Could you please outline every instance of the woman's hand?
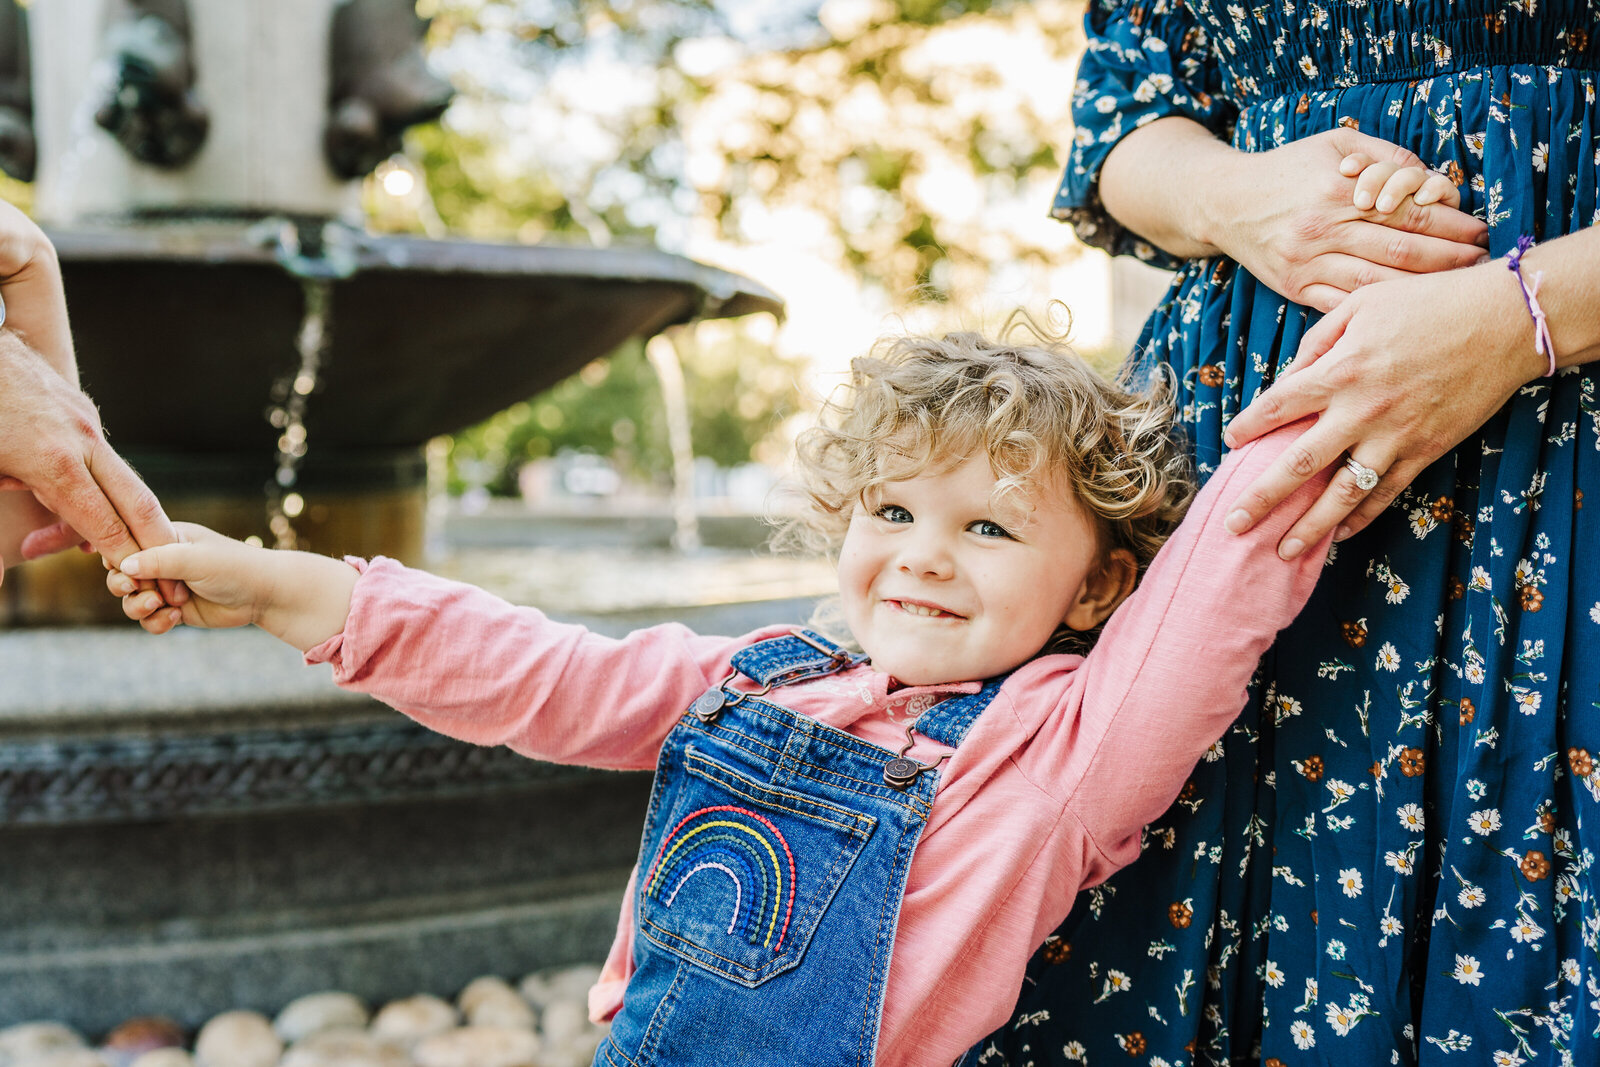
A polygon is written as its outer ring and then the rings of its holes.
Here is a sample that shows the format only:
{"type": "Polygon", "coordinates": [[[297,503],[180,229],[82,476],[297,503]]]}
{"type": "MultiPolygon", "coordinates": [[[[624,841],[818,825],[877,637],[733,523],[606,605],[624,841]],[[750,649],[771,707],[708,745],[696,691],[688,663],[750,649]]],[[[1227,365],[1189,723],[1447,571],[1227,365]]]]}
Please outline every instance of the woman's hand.
{"type": "Polygon", "coordinates": [[[1305,335],[1294,363],[1227,426],[1223,439],[1233,448],[1306,415],[1317,415],[1319,421],[1240,494],[1226,524],[1233,533],[1248,529],[1313,474],[1340,463],[1325,493],[1280,542],[1280,556],[1289,560],[1333,529],[1341,540],[1368,525],[1424,468],[1486,422],[1522,385],[1544,374],[1544,360],[1534,352],[1531,323],[1514,280],[1500,262],[1449,274],[1432,274],[1379,283],[1356,292],[1305,335]],[[1371,492],[1361,490],[1352,471],[1342,465],[1348,455],[1381,477],[1371,492]]]}
{"type": "Polygon", "coordinates": [[[1446,195],[1430,184],[1431,203],[1418,204],[1411,196],[1373,204],[1380,197],[1358,197],[1357,177],[1364,167],[1345,162],[1352,155],[1385,174],[1396,168],[1422,168],[1419,158],[1399,146],[1341,127],[1261,153],[1236,153],[1224,170],[1231,192],[1214,205],[1214,243],[1258,279],[1289,300],[1327,313],[1350,294],[1376,282],[1470,266],[1487,259],[1487,225],[1459,209],[1460,197],[1452,185],[1446,195]]]}
{"type": "Polygon", "coordinates": [[[1358,153],[1369,165],[1422,166],[1417,156],[1397,145],[1341,127],[1264,152],[1250,154],[1230,147],[1194,120],[1170,115],[1130,132],[1106,157],[1098,185],[1104,208],[1121,224],[1172,254],[1186,259],[1228,255],[1285,298],[1326,312],[1349,294],[1371,282],[1473,265],[1485,257],[1486,225],[1447,201],[1419,206],[1409,197],[1389,212],[1355,206],[1358,167],[1344,167],[1345,158],[1358,153]]]}

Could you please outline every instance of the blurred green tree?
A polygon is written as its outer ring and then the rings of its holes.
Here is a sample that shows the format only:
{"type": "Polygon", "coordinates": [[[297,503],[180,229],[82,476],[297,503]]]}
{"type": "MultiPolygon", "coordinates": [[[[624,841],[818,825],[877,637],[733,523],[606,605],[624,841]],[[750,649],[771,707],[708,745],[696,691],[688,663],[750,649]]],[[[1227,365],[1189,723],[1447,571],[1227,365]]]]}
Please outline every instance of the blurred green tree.
{"type": "MultiPolygon", "coordinates": [[[[787,4],[732,0],[421,0],[418,9],[433,16],[432,55],[460,94],[442,123],[411,134],[428,195],[423,211],[397,211],[375,183],[368,191],[369,210],[378,228],[424,228],[430,216],[450,232],[481,238],[653,243],[677,251],[701,237],[744,246],[772,240],[774,218],[799,219],[886,307],[903,308],[986,291],[996,279],[1061,256],[1060,241],[1041,217],[1059,167],[1053,145],[1064,135],[1081,2],[1070,0],[800,0],[787,4]]],[[[613,354],[582,374],[456,438],[456,458],[489,462],[495,491],[511,491],[519,463],[571,446],[603,453],[630,475],[653,478],[669,468],[657,386],[637,347],[613,354]]],[[[679,345],[693,404],[695,451],[727,465],[749,459],[798,408],[797,367],[736,326],[707,345],[707,325],[679,345]]]]}

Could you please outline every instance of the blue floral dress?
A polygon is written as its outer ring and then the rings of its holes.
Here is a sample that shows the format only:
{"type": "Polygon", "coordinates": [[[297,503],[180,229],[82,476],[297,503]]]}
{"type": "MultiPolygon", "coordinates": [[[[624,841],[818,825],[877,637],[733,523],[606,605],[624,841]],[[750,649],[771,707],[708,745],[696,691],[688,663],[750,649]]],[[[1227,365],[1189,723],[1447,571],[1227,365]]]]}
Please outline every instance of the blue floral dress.
{"type": "MultiPolygon", "coordinates": [[[[1013,1024],[990,1038],[982,1064],[1341,1064],[1530,1065],[1600,1063],[1600,419],[1594,363],[1523,388],[1483,429],[1429,468],[1370,529],[1339,546],[1309,607],[1264,660],[1247,709],[1195,770],[1169,814],[1148,828],[1141,860],[1082,897],[1072,916],[1032,960],[1013,1024]]],[[[1269,383],[1313,319],[1227,260],[1174,261],[1118,227],[1099,207],[1097,170],[1121,135],[1160,115],[1189,115],[1245,151],[1263,150],[1343,124],[1405,146],[1460,183],[1465,207],[1490,222],[1491,253],[1504,256],[1521,233],[1547,239],[1596,223],[1600,177],[1600,9],[1593,0],[1239,0],[1098,0],[1087,17],[1090,45],[1075,91],[1076,137],[1055,212],[1089,242],[1178,270],[1137,345],[1139,366],[1171,365],[1180,383],[1181,412],[1203,477],[1219,463],[1223,425],[1269,383]]]]}

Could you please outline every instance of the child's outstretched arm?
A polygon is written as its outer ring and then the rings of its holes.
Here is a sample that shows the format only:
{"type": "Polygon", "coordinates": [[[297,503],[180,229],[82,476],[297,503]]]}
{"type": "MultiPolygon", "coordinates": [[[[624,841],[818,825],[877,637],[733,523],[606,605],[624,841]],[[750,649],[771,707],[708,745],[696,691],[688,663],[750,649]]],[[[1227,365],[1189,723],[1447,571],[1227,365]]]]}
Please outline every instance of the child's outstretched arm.
{"type": "Polygon", "coordinates": [[[237,541],[195,524],[176,523],[178,541],[136,552],[107,574],[108,591],[123,598],[124,612],[151,633],[165,633],[180,623],[205,628],[226,628],[253,624],[305,652],[343,631],[359,572],[343,561],[311,553],[268,550],[237,541]],[[181,607],[168,607],[156,592],[138,589],[138,580],[171,579],[185,581],[192,595],[181,607]]]}
{"type": "Polygon", "coordinates": [[[1353,199],[1354,206],[1362,210],[1371,210],[1386,216],[1399,211],[1408,197],[1419,207],[1439,203],[1459,209],[1461,201],[1459,190],[1454,182],[1444,174],[1421,166],[1404,166],[1388,161],[1378,161],[1363,153],[1355,152],[1344,157],[1340,164],[1341,175],[1357,178],[1353,199]]]}

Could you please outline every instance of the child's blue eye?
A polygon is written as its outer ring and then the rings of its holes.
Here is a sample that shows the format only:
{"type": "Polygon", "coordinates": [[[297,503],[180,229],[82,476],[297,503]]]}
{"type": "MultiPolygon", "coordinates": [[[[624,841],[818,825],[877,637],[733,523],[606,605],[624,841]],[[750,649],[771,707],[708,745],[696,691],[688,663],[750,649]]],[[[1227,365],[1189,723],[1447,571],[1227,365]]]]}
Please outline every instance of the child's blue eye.
{"type": "Polygon", "coordinates": [[[979,520],[968,528],[982,537],[1011,539],[1012,535],[1003,527],[991,520],[979,520]]]}
{"type": "Polygon", "coordinates": [[[875,516],[889,522],[899,524],[913,522],[913,517],[907,508],[897,505],[889,504],[881,507],[875,512],[875,516]]]}

